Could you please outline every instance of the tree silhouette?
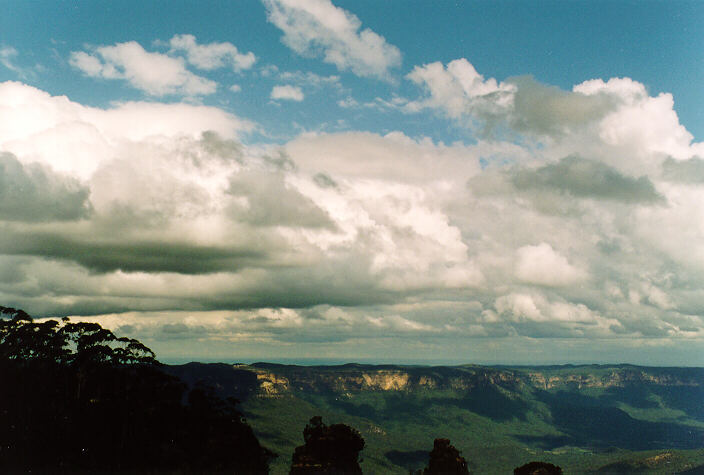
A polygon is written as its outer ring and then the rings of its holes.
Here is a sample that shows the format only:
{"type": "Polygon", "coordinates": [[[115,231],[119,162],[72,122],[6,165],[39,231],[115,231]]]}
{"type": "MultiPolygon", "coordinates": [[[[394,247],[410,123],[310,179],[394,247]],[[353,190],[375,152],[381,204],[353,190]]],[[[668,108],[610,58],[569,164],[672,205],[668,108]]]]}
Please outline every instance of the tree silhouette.
{"type": "Polygon", "coordinates": [[[207,471],[266,472],[272,453],[262,447],[236,408],[236,401],[217,398],[206,387],[196,387],[186,395],[186,386],[176,378],[165,373],[151,350],[137,340],[119,337],[95,323],[72,323],[68,319],[37,322],[20,310],[0,306],[0,393],[0,472],[51,471],[207,471]]]}
{"type": "Polygon", "coordinates": [[[360,451],[364,449],[365,441],[357,430],[344,424],[325,425],[320,416],[314,416],[304,429],[303,433],[305,444],[296,448],[292,457],[291,474],[323,473],[333,474],[346,473],[362,473],[358,460],[360,451]]]}
{"type": "Polygon", "coordinates": [[[449,439],[438,438],[434,440],[434,446],[429,457],[429,463],[423,472],[424,475],[441,474],[469,474],[467,463],[460,453],[455,447],[451,445],[449,439]]]}

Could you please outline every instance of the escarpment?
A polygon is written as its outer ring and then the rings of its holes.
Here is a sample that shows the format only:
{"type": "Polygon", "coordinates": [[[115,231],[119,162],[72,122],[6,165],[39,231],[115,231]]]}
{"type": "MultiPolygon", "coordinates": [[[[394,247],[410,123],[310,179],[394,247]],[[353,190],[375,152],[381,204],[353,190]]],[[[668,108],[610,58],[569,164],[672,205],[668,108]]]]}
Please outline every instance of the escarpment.
{"type": "Polygon", "coordinates": [[[343,393],[366,391],[397,391],[408,392],[430,390],[470,390],[483,387],[494,387],[512,390],[524,387],[546,390],[597,388],[618,388],[636,384],[649,384],[663,386],[704,386],[704,372],[700,370],[684,371],[679,374],[664,373],[658,368],[618,367],[569,367],[556,369],[526,368],[496,368],[472,366],[442,367],[414,367],[392,366],[354,365],[317,367],[290,366],[266,364],[256,364],[251,366],[243,365],[237,367],[255,372],[259,383],[259,394],[265,396],[279,395],[291,391],[300,391],[316,393],[329,392],[343,393]]]}

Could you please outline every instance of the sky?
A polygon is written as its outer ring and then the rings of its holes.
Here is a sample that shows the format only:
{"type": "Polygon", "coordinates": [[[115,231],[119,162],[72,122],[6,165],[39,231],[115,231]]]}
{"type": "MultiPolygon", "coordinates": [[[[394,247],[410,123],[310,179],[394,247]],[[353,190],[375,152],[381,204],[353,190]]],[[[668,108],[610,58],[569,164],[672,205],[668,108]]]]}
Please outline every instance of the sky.
{"type": "Polygon", "coordinates": [[[0,302],[42,318],[65,316],[98,323],[148,344],[162,361],[331,361],[508,364],[599,363],[704,366],[704,35],[704,3],[693,1],[534,1],[300,0],[63,2],[4,0],[0,17],[0,302]]]}

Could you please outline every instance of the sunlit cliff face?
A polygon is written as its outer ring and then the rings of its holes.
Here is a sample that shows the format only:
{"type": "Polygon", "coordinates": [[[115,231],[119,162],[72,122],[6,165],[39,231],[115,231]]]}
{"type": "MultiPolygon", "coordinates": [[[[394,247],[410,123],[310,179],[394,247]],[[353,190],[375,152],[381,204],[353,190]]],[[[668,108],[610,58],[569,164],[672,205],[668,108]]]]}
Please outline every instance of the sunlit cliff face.
{"type": "Polygon", "coordinates": [[[275,398],[298,392],[311,393],[338,393],[351,396],[358,392],[373,391],[409,392],[430,390],[459,391],[463,394],[475,390],[484,390],[489,387],[511,392],[538,389],[542,390],[599,388],[603,389],[633,387],[643,384],[653,386],[698,387],[702,385],[700,375],[694,371],[682,374],[674,374],[646,368],[609,368],[590,371],[586,368],[564,370],[559,373],[534,369],[512,370],[508,369],[447,367],[440,369],[429,367],[406,370],[400,367],[396,369],[379,369],[369,366],[352,370],[339,367],[318,368],[313,370],[299,367],[265,368],[237,364],[237,368],[255,372],[258,380],[257,396],[267,398],[275,398]]]}

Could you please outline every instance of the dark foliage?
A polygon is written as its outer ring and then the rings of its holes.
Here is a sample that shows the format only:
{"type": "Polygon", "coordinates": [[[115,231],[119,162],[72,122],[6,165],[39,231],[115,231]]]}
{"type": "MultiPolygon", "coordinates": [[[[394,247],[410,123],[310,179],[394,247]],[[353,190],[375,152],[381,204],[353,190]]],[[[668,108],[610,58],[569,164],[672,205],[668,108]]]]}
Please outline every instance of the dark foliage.
{"type": "MultiPolygon", "coordinates": [[[[669,422],[653,422],[636,419],[620,408],[604,405],[603,400],[586,396],[574,391],[560,391],[553,393],[542,391],[536,394],[538,399],[546,404],[551,412],[553,425],[570,438],[568,439],[555,439],[551,437],[535,440],[539,445],[550,449],[564,445],[586,446],[597,448],[617,447],[632,450],[650,450],[666,448],[691,449],[700,448],[704,430],[695,427],[669,422]]],[[[686,394],[697,395],[686,388],[681,391],[686,394]]],[[[517,437],[521,440],[528,441],[528,439],[517,437]]]]}
{"type": "Polygon", "coordinates": [[[423,470],[414,470],[419,467],[423,467],[427,465],[429,458],[429,452],[426,450],[420,450],[404,451],[392,450],[385,453],[386,458],[392,463],[405,468],[411,473],[416,473],[421,474],[423,470]]]}
{"type": "Polygon", "coordinates": [[[513,398],[506,395],[507,390],[502,391],[496,384],[486,381],[482,381],[474,387],[470,389],[462,399],[449,399],[444,403],[449,404],[453,404],[462,409],[468,410],[475,413],[489,418],[495,421],[500,422],[509,421],[513,419],[525,420],[529,408],[526,403],[518,398],[513,398]]]}
{"type": "Polygon", "coordinates": [[[116,337],[112,332],[94,323],[72,323],[68,320],[35,322],[23,311],[0,306],[0,340],[0,471],[176,471],[180,473],[195,471],[266,472],[271,453],[262,447],[235,406],[236,401],[218,398],[206,387],[195,387],[186,395],[186,386],[176,378],[164,373],[151,350],[136,340],[116,337]]]}
{"type": "Polygon", "coordinates": [[[259,383],[256,373],[247,370],[234,368],[232,364],[214,363],[202,363],[193,362],[182,365],[167,365],[163,368],[167,373],[177,377],[191,388],[198,384],[206,384],[214,390],[216,395],[222,398],[233,397],[241,401],[245,401],[259,390],[259,383]]]}
{"type": "Polygon", "coordinates": [[[461,456],[459,450],[452,446],[449,439],[437,438],[434,442],[434,446],[430,454],[428,466],[424,470],[424,475],[439,474],[469,474],[466,460],[461,456]]]}
{"type": "Polygon", "coordinates": [[[555,465],[550,463],[534,461],[521,466],[514,469],[514,475],[562,475],[563,473],[561,467],[555,465]]]}
{"type": "Polygon", "coordinates": [[[329,474],[350,473],[362,474],[358,459],[360,451],[364,448],[365,442],[359,432],[353,428],[343,424],[325,425],[320,416],[312,417],[303,432],[305,444],[296,448],[292,458],[290,474],[325,473],[329,474]]]}
{"type": "Polygon", "coordinates": [[[704,465],[699,465],[701,466],[694,467],[690,469],[680,472],[680,475],[685,475],[683,474],[692,475],[704,475],[704,465]]]}

